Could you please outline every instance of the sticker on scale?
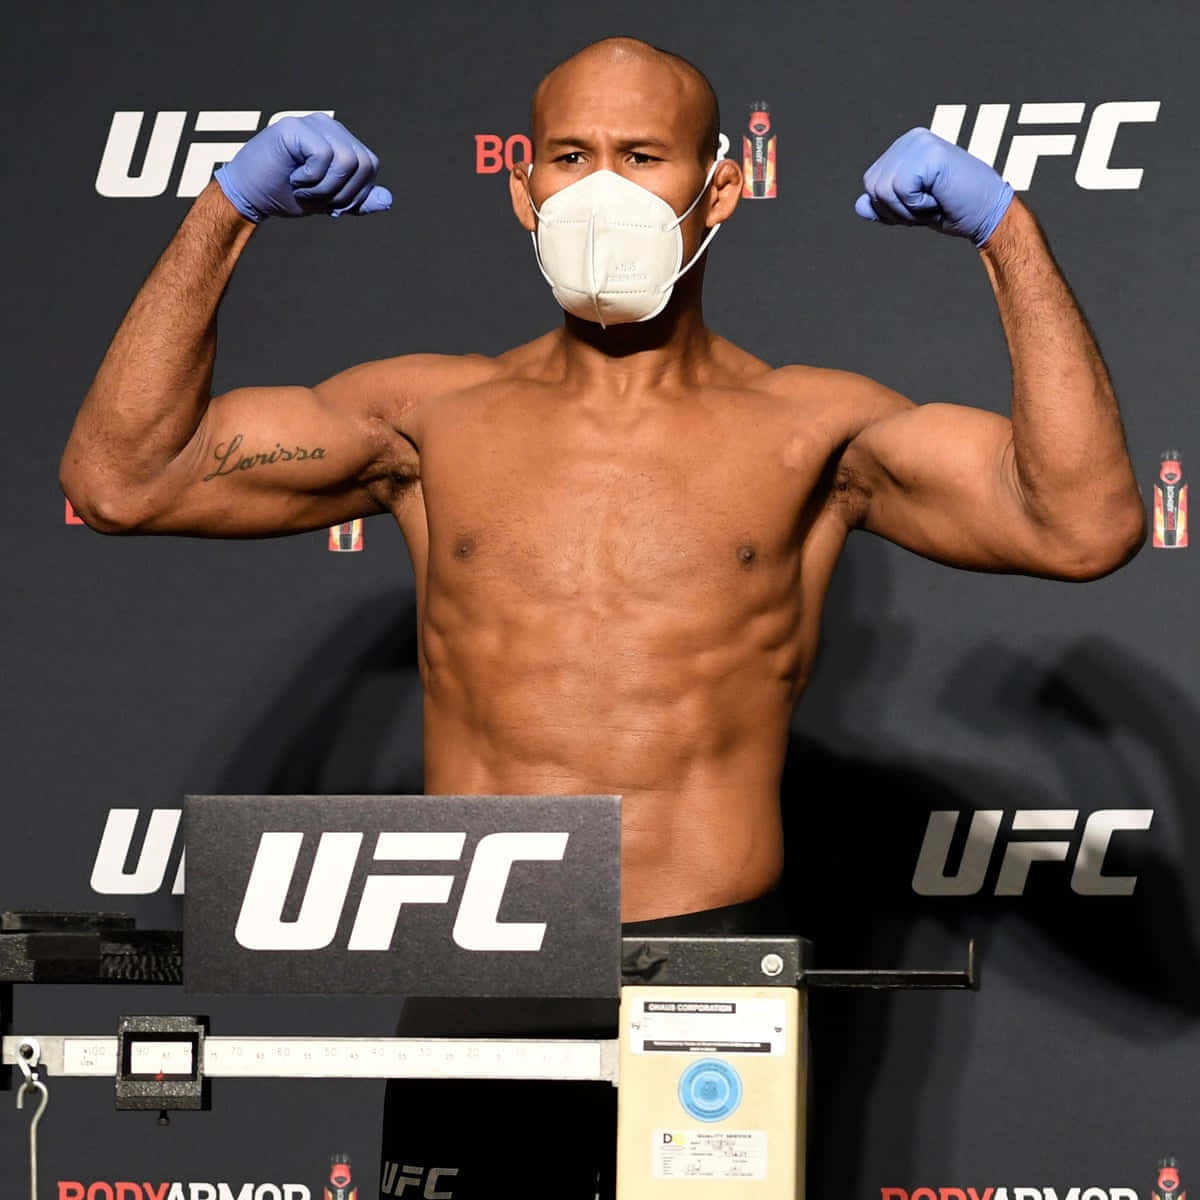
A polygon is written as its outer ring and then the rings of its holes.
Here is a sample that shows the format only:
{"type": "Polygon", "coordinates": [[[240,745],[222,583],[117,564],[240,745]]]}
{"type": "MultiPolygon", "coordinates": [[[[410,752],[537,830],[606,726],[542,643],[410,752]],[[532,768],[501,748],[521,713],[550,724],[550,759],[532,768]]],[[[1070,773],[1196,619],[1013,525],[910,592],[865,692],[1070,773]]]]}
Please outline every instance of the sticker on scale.
{"type": "Polygon", "coordinates": [[[763,1130],[704,1131],[698,1130],[660,1130],[653,1132],[652,1173],[655,1179],[683,1178],[742,1179],[767,1179],[767,1132],[763,1130]]]}
{"type": "Polygon", "coordinates": [[[640,1000],[631,1017],[630,1040],[633,1052],[706,1053],[783,1055],[786,1051],[786,1008],[783,998],[706,999],[640,1000]]]}

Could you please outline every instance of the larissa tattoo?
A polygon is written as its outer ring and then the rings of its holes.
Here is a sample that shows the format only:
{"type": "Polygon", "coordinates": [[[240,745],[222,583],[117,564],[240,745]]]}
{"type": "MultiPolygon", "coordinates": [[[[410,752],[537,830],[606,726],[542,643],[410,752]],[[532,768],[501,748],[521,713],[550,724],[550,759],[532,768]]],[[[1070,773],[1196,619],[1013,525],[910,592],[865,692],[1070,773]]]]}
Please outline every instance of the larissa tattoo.
{"type": "Polygon", "coordinates": [[[298,446],[288,449],[277,443],[275,449],[267,454],[262,452],[246,455],[240,453],[244,435],[237,433],[226,443],[218,444],[213,452],[218,464],[214,470],[202,477],[202,482],[263,466],[281,462],[324,459],[326,450],[320,446],[310,449],[298,446]]]}

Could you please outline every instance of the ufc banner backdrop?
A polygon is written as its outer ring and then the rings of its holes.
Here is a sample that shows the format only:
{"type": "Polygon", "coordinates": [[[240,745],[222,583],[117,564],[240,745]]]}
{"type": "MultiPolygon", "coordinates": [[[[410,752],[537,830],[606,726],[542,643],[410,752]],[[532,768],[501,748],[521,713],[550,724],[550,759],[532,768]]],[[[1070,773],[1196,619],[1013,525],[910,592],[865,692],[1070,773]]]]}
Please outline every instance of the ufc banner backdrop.
{"type": "MultiPolygon", "coordinates": [[[[441,980],[418,968],[404,987],[503,993],[503,956],[548,963],[536,987],[609,988],[616,966],[587,945],[613,922],[611,813],[544,806],[426,811],[416,583],[401,531],[387,515],[283,538],[104,537],[83,525],[58,486],[58,463],[79,407],[122,315],[213,170],[268,124],[295,113],[332,113],[376,152],[392,210],[360,219],[269,220],[253,237],[221,302],[213,387],[312,385],[356,363],[413,352],[495,355],[562,323],[507,194],[510,167],[530,157],[529,98],[546,71],[593,39],[627,33],[688,57],[710,77],[746,188],[706,257],[704,318],[715,331],[772,365],[812,364],[865,374],[921,403],[963,403],[1007,415],[1013,380],[986,270],[969,242],[860,220],[853,209],[865,169],[905,130],[925,125],[996,168],[1037,216],[1110,368],[1145,506],[1148,540],[1131,564],[1088,584],[954,570],[855,531],[823,605],[821,649],[791,724],[781,791],[787,903],[820,968],[959,967],[976,937],[983,987],[976,993],[813,993],[808,1195],[863,1200],[1181,1200],[1200,1172],[1200,550],[1189,543],[1190,476],[1200,456],[1195,233],[1200,192],[1200,5],[1092,0],[727,5],[705,0],[547,7],[385,2],[170,5],[133,3],[17,7],[7,15],[0,59],[6,85],[5,406],[0,908],[127,912],[144,928],[182,929],[206,970],[188,989],[18,985],[14,1031],[113,1035],[122,1014],[205,1015],[213,1035],[392,1035],[399,1004],[377,962],[444,951],[441,980]],[[338,996],[283,980],[278,963],[314,957],[358,989],[338,996]],[[271,798],[348,797],[302,803],[299,823],[267,820],[271,798]]],[[[217,1080],[211,1113],[115,1113],[111,1085],[55,1078],[39,1132],[41,1200],[321,1200],[339,1190],[377,1196],[382,1083],[217,1080]]],[[[0,1114],[7,1194],[24,1195],[30,1113],[9,1097],[0,1114]]]]}

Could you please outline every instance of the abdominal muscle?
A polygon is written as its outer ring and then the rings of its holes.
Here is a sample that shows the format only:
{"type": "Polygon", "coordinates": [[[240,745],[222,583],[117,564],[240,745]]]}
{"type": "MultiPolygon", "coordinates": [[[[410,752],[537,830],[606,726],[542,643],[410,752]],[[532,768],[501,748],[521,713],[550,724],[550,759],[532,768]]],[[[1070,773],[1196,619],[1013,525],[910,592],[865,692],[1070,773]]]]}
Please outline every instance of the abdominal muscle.
{"type": "Polygon", "coordinates": [[[423,622],[425,693],[425,790],[432,794],[614,794],[622,796],[622,921],[636,921],[733,904],[762,894],[776,883],[782,870],[783,848],[778,789],[795,682],[779,673],[779,655],[756,643],[754,625],[699,652],[684,652],[685,639],[657,631],[642,645],[618,645],[610,632],[601,654],[586,654],[588,638],[577,626],[556,637],[553,622],[533,622],[516,638],[489,623],[460,622],[423,622]]]}

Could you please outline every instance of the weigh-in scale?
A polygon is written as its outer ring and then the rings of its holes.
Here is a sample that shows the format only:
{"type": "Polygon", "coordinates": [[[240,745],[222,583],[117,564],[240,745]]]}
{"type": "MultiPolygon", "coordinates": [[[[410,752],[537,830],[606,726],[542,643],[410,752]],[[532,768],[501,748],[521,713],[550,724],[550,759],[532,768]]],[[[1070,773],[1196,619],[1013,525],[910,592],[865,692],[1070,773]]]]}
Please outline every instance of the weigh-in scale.
{"type": "MultiPolygon", "coordinates": [[[[188,797],[189,875],[184,930],[141,931],[123,914],[12,912],[0,913],[0,1087],[8,1088],[19,1071],[18,1107],[34,1092],[39,1105],[30,1125],[30,1195],[37,1200],[37,1126],[49,1095],[46,1078],[111,1077],[117,1109],[155,1111],[164,1125],[172,1111],[209,1109],[213,1078],[368,1079],[417,1078],[599,1080],[618,1086],[617,1200],[729,1198],[732,1180],[739,1200],[793,1200],[803,1196],[807,1082],[807,990],[814,987],[977,988],[973,942],[965,970],[814,970],[810,944],[799,937],[619,937],[619,797],[188,797]],[[591,1039],[214,1036],[205,1016],[122,1016],[115,1034],[22,1034],[11,1032],[14,984],[183,984],[187,940],[187,990],[336,993],[384,990],[393,994],[523,995],[505,968],[534,965],[530,994],[601,997],[611,990],[620,997],[615,1036],[591,1039]],[[348,897],[364,879],[385,879],[374,899],[392,889],[393,919],[422,907],[432,923],[412,930],[422,971],[407,982],[347,970],[348,956],[335,944],[270,955],[271,971],[261,972],[265,953],[245,946],[249,901],[267,902],[257,928],[296,930],[281,914],[298,858],[294,855],[275,909],[255,881],[283,878],[263,848],[283,823],[290,833],[311,839],[352,826],[376,855],[345,873],[348,897]],[[441,862],[461,862],[461,848],[474,848],[470,869],[447,888],[459,900],[453,940],[438,932],[436,908],[402,901],[414,876],[371,872],[379,862],[414,861],[396,850],[399,825],[423,847],[453,824],[462,835],[460,854],[441,853],[441,862]],[[537,895],[556,935],[579,952],[577,976],[559,953],[549,974],[529,956],[496,949],[497,943],[531,937],[528,924],[499,920],[502,903],[520,904],[537,895]],[[544,851],[549,830],[567,846],[577,839],[599,893],[550,895],[556,872],[528,875],[530,860],[569,863],[544,851]],[[594,949],[607,941],[614,951],[597,975],[594,949]],[[489,858],[502,843],[509,862],[499,873],[489,858]],[[432,991],[456,977],[462,985],[452,993],[432,991]],[[514,880],[523,869],[528,897],[514,880]],[[474,940],[487,948],[463,951],[474,940]]],[[[355,928],[367,927],[360,904],[355,928]]]]}

